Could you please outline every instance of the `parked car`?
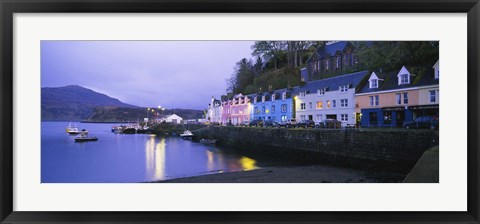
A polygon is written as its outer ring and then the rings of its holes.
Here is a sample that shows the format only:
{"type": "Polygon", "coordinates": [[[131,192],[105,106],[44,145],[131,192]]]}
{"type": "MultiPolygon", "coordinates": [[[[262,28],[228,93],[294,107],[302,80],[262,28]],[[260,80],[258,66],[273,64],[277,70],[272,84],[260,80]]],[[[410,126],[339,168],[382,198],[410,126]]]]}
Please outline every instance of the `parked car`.
{"type": "Polygon", "coordinates": [[[250,127],[254,126],[258,127],[262,127],[263,125],[263,121],[258,119],[257,119],[250,121],[250,122],[248,126],[250,127]]]}
{"type": "Polygon", "coordinates": [[[403,127],[406,129],[411,129],[413,128],[418,129],[423,128],[434,129],[438,129],[439,125],[439,120],[437,117],[429,116],[421,116],[423,117],[418,117],[414,120],[412,121],[404,122],[403,127]]]}
{"type": "Polygon", "coordinates": [[[288,128],[295,127],[296,123],[296,120],[294,119],[290,119],[292,120],[278,122],[277,125],[279,127],[283,127],[288,128]]]}
{"type": "Polygon", "coordinates": [[[241,125],[239,126],[244,127],[248,127],[250,123],[249,121],[245,121],[239,124],[241,125]]]}
{"type": "Polygon", "coordinates": [[[318,128],[323,128],[340,129],[341,127],[341,121],[339,121],[335,119],[326,119],[315,126],[318,128]]]}
{"type": "Polygon", "coordinates": [[[307,128],[309,127],[314,128],[315,126],[315,122],[312,120],[303,120],[295,124],[295,127],[300,127],[307,128]]]}
{"type": "Polygon", "coordinates": [[[271,127],[275,126],[276,122],[272,121],[274,120],[266,119],[268,120],[263,121],[263,125],[266,127],[271,127]]]}

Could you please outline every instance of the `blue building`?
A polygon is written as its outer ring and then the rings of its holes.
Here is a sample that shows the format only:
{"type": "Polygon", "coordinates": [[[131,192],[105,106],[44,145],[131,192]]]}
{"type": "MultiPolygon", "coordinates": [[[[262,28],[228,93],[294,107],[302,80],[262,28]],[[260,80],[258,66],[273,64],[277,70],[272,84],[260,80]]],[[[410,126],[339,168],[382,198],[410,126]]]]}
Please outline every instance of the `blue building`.
{"type": "Polygon", "coordinates": [[[253,94],[252,99],[252,119],[269,120],[280,122],[289,120],[295,117],[294,113],[295,111],[293,100],[295,88],[289,88],[291,89],[283,88],[285,89],[274,90],[257,94],[253,94]]]}

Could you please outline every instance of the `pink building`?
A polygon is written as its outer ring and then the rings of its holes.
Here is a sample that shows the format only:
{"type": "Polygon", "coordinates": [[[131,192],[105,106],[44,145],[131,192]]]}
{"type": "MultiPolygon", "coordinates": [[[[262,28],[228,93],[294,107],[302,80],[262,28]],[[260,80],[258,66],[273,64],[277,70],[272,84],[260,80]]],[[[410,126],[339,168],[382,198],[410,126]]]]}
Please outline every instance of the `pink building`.
{"type": "Polygon", "coordinates": [[[230,113],[231,105],[232,101],[230,100],[224,100],[226,101],[222,101],[221,123],[224,125],[231,123],[231,118],[230,113]]]}
{"type": "Polygon", "coordinates": [[[240,94],[235,95],[231,101],[230,112],[231,121],[233,125],[239,125],[250,122],[250,100],[247,95],[246,97],[240,93],[240,94]]]}

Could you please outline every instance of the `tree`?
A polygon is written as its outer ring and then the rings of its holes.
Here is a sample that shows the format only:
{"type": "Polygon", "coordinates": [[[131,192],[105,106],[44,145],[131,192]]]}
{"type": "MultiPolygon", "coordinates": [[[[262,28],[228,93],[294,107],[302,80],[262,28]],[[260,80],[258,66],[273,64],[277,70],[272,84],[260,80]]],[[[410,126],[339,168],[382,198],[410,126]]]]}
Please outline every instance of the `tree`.
{"type": "Polygon", "coordinates": [[[251,56],[257,56],[262,57],[265,61],[269,61],[272,60],[274,64],[274,70],[278,69],[277,63],[287,44],[283,41],[255,41],[254,45],[251,47],[253,51],[251,56]]]}

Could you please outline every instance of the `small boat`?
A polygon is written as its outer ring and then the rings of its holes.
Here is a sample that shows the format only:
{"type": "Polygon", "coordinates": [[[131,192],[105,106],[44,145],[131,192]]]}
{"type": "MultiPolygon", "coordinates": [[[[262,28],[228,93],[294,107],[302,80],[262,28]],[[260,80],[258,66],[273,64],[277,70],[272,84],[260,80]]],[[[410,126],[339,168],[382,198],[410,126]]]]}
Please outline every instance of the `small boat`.
{"type": "Polygon", "coordinates": [[[194,136],[192,132],[188,130],[185,130],[181,135],[180,133],[180,137],[185,138],[192,138],[194,136]]]}
{"type": "Polygon", "coordinates": [[[99,139],[95,136],[91,136],[91,137],[86,134],[80,134],[80,135],[74,138],[75,142],[85,142],[92,141],[96,141],[99,139]]]}
{"type": "Polygon", "coordinates": [[[200,143],[207,144],[216,144],[217,140],[218,139],[202,139],[201,138],[200,143]]]}
{"type": "Polygon", "coordinates": [[[88,134],[88,130],[84,129],[83,128],[80,132],[79,130],[79,134],[89,135],[88,134]]]}
{"type": "Polygon", "coordinates": [[[66,129],[66,132],[71,135],[76,135],[80,133],[77,127],[75,126],[77,125],[73,126],[72,125],[70,122],[66,129]]]}

